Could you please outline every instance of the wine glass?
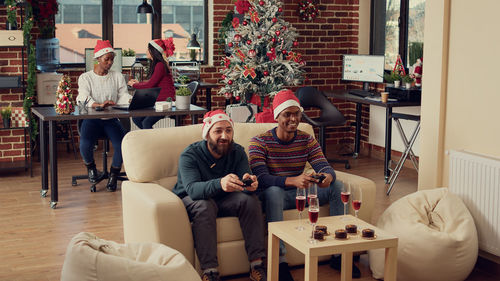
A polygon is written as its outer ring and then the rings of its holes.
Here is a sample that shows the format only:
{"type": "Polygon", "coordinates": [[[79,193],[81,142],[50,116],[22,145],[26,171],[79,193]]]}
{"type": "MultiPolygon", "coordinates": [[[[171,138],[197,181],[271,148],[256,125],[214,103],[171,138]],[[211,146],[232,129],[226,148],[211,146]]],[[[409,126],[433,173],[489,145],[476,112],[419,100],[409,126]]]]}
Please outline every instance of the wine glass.
{"type": "MultiPolygon", "coordinates": [[[[308,198],[308,202],[310,205],[310,199],[313,198],[317,198],[318,187],[316,183],[313,183],[308,189],[308,193],[307,198],[308,198]]],[[[310,225],[310,222],[309,223],[310,225]]]]}
{"type": "Polygon", "coordinates": [[[306,193],[304,188],[297,188],[296,193],[296,207],[299,212],[299,225],[295,228],[300,231],[304,230],[304,228],[301,223],[302,217],[302,211],[304,210],[306,202],[306,193]]]}
{"type": "Polygon", "coordinates": [[[344,216],[346,216],[347,208],[347,203],[349,202],[349,198],[351,194],[351,192],[350,183],[348,183],[343,185],[343,189],[341,192],[341,199],[344,205],[344,216]]]}
{"type": "Polygon", "coordinates": [[[315,226],[319,216],[319,202],[318,197],[310,197],[309,200],[309,210],[308,208],[309,220],[312,225],[312,231],[311,236],[308,242],[314,244],[317,242],[314,238],[314,234],[315,226]]]}
{"type": "Polygon", "coordinates": [[[355,211],[355,215],[357,219],[358,216],[358,212],[361,206],[362,200],[362,193],[360,189],[356,190],[358,191],[353,191],[352,206],[355,211]]]}

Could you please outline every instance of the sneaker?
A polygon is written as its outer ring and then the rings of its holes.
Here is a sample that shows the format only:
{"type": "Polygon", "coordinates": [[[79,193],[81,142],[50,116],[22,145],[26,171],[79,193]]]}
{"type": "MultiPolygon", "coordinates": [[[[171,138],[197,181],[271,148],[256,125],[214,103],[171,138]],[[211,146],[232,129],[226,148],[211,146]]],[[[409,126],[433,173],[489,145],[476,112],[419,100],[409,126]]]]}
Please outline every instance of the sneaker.
{"type": "Polygon", "coordinates": [[[267,280],[267,276],[266,271],[264,267],[263,262],[262,264],[254,266],[250,271],[250,279],[253,281],[265,281],[267,280]]]}
{"type": "Polygon", "coordinates": [[[215,271],[208,271],[210,272],[203,273],[201,280],[204,281],[220,281],[219,272],[215,271]]]}
{"type": "MultiPolygon", "coordinates": [[[[329,263],[330,267],[336,270],[340,271],[341,269],[341,256],[333,256],[332,254],[332,256],[329,263]]],[[[359,269],[353,262],[352,267],[352,278],[357,279],[361,277],[361,274],[359,269]]]]}
{"type": "Polygon", "coordinates": [[[289,268],[288,263],[284,262],[283,262],[279,264],[279,281],[294,281],[289,268]]]}

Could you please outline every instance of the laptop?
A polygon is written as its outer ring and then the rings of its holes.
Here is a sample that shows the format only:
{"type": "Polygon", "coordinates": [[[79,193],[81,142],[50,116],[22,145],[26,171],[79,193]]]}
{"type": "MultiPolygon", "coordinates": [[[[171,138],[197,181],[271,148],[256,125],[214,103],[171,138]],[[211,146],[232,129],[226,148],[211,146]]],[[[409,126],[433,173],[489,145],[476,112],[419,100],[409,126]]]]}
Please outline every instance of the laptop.
{"type": "Polygon", "coordinates": [[[161,88],[157,88],[139,89],[136,90],[130,103],[131,104],[117,104],[111,108],[128,111],[142,109],[153,108],[160,92],[161,88]]]}

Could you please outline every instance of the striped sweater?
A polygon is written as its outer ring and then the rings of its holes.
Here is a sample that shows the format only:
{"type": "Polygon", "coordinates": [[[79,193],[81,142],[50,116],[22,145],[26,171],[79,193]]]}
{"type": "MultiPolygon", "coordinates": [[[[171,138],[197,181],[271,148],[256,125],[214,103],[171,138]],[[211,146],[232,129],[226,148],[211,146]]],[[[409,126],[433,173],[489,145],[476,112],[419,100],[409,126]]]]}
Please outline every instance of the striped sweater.
{"type": "Polygon", "coordinates": [[[262,189],[272,186],[277,186],[285,188],[285,183],[286,177],[292,177],[297,176],[303,173],[306,163],[309,162],[314,170],[318,173],[330,173],[333,177],[334,182],[336,178],[335,173],[333,169],[325,158],[317,141],[310,135],[302,131],[298,130],[292,140],[287,142],[281,141],[276,134],[276,127],[260,135],[253,137],[250,142],[249,149],[249,156],[250,166],[254,175],[258,176],[259,185],[262,189]]]}

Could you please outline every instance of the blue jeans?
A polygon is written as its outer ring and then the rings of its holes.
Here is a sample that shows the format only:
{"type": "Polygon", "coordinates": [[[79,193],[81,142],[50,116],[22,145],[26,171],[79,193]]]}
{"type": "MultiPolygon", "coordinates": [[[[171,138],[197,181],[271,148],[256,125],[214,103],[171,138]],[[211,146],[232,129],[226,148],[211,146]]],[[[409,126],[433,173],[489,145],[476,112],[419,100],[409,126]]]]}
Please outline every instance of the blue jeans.
{"type": "Polygon", "coordinates": [[[94,145],[98,138],[102,138],[106,137],[111,140],[114,150],[111,167],[121,168],[123,160],[122,159],[121,144],[122,140],[125,135],[125,131],[119,120],[115,118],[115,119],[104,120],[100,119],[87,119],[83,120],[80,129],[80,152],[86,164],[94,162],[94,158],[93,151],[94,145]]]}
{"type": "Polygon", "coordinates": [[[135,124],[141,129],[152,129],[154,124],[160,120],[164,118],[164,116],[149,116],[145,117],[133,117],[132,119],[135,124]]]}
{"type": "MultiPolygon", "coordinates": [[[[259,193],[259,198],[262,202],[263,212],[264,210],[267,222],[283,221],[283,210],[294,209],[296,208],[295,202],[296,192],[296,188],[291,187],[283,188],[276,186],[271,186],[259,193]]],[[[344,185],[339,181],[334,181],[329,187],[323,188],[318,187],[318,197],[320,205],[323,205],[329,203],[329,216],[344,215],[344,206],[341,200],[340,195],[344,185]]],[[[280,240],[280,256],[283,256],[287,253],[283,242],[280,240]]]]}

